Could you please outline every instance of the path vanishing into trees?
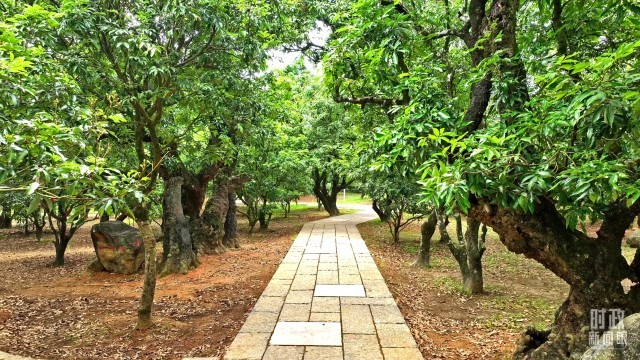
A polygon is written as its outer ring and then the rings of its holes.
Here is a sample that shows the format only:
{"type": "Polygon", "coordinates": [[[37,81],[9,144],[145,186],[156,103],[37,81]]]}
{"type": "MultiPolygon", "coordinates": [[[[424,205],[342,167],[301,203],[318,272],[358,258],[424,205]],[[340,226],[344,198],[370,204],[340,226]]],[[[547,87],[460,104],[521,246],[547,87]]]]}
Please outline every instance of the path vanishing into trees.
{"type": "Polygon", "coordinates": [[[354,213],[306,223],[225,355],[225,360],[250,359],[397,359],[410,360],[423,358],[411,333],[381,274],[355,225],[376,218],[376,214],[367,206],[353,206],[360,210],[354,213]]]}

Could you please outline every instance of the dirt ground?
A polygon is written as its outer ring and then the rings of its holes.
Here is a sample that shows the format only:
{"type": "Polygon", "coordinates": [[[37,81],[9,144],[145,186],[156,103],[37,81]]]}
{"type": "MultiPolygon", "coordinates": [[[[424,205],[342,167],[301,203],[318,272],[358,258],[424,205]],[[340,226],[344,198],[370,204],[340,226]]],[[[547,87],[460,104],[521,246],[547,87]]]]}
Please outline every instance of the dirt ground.
{"type": "MultiPolygon", "coordinates": [[[[358,227],[409,325],[425,359],[509,359],[519,335],[527,326],[545,327],[552,322],[555,310],[564,300],[568,292],[568,286],[539,264],[522,256],[511,253],[499,241],[496,234],[489,232],[487,250],[483,258],[486,295],[466,296],[461,294],[461,277],[456,263],[445,244],[440,243],[437,231],[432,240],[431,269],[412,267],[419,245],[419,224],[413,225],[403,233],[400,245],[391,244],[387,226],[377,221],[360,224],[358,227]]],[[[453,226],[449,231],[451,235],[456,236],[453,226]]]]}
{"type": "Polygon", "coordinates": [[[114,275],[106,273],[93,274],[86,271],[86,266],[94,256],[89,233],[91,224],[86,224],[73,239],[68,250],[65,267],[53,267],[54,251],[50,234],[39,244],[34,237],[21,235],[17,229],[0,232],[0,350],[15,354],[44,359],[177,359],[187,356],[217,356],[223,353],[236,334],[304,223],[326,217],[326,213],[312,210],[296,210],[287,219],[275,217],[269,230],[248,235],[246,221],[239,217],[240,242],[243,248],[219,255],[203,256],[199,267],[186,275],[171,275],[158,280],[154,308],[155,326],[147,331],[135,331],[136,311],[141,290],[142,275],[114,275]]]}

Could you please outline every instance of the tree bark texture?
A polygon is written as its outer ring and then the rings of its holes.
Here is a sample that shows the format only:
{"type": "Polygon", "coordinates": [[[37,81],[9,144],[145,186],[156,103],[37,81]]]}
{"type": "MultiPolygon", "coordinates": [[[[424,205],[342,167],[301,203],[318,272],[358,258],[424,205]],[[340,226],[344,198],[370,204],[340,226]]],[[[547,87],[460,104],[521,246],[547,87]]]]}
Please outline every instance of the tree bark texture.
{"type": "Polygon", "coordinates": [[[162,276],[174,273],[186,274],[191,269],[197,266],[198,262],[189,228],[189,220],[185,217],[181,199],[183,178],[179,176],[174,176],[165,181],[163,204],[164,209],[163,214],[163,256],[160,268],[160,275],[162,276]]]}
{"type": "Polygon", "coordinates": [[[478,240],[478,233],[480,225],[479,221],[467,219],[467,230],[463,233],[462,220],[460,214],[455,214],[454,217],[456,221],[456,241],[452,240],[447,234],[447,245],[459,266],[463,281],[463,292],[471,294],[478,294],[483,292],[483,288],[482,265],[481,261],[484,250],[484,236],[478,240]]]}
{"type": "Polygon", "coordinates": [[[140,230],[145,249],[145,257],[144,276],[142,293],[138,309],[137,329],[148,329],[152,324],[152,309],[154,300],[156,281],[156,260],[155,241],[151,227],[151,223],[147,216],[137,216],[137,225],[140,230]]]}
{"type": "Polygon", "coordinates": [[[534,214],[526,214],[485,204],[481,201],[471,209],[470,216],[493,228],[500,235],[500,240],[509,250],[537,261],[570,285],[570,291],[568,297],[556,313],[555,320],[546,338],[539,337],[546,332],[537,332],[535,337],[529,331],[520,343],[516,355],[517,359],[567,359],[585,351],[589,343],[589,323],[590,309],[623,309],[627,315],[640,311],[640,251],[636,251],[635,257],[630,266],[622,254],[621,249],[624,233],[640,211],[640,203],[636,202],[630,209],[620,203],[614,203],[607,211],[596,238],[590,237],[575,229],[567,228],[564,217],[557,210],[552,200],[541,197],[536,203],[534,214]],[[629,278],[634,284],[626,295],[621,282],[629,278]]]}
{"type": "Polygon", "coordinates": [[[382,222],[387,222],[389,218],[389,214],[385,213],[383,209],[378,205],[379,201],[375,199],[373,199],[372,204],[372,208],[382,222]]]}
{"type": "Polygon", "coordinates": [[[228,208],[227,213],[225,219],[224,228],[223,245],[228,248],[236,249],[240,247],[237,237],[238,237],[237,230],[238,230],[237,223],[237,212],[236,198],[235,191],[228,191],[228,208]]]}
{"type": "Polygon", "coordinates": [[[313,191],[315,196],[319,199],[323,206],[330,216],[336,216],[340,214],[337,204],[337,197],[340,192],[345,189],[351,183],[345,178],[347,177],[333,173],[330,179],[327,171],[321,171],[318,169],[314,169],[312,175],[314,182],[313,191]]]}
{"type": "Polygon", "coordinates": [[[426,221],[425,220],[421,226],[421,241],[417,259],[412,265],[414,266],[429,267],[430,265],[430,252],[431,240],[435,232],[437,223],[437,218],[435,210],[429,216],[426,221]]]}
{"type": "Polygon", "coordinates": [[[229,201],[228,180],[216,181],[214,192],[211,197],[206,202],[200,225],[202,229],[196,242],[198,253],[210,254],[215,253],[221,253],[227,250],[222,241],[224,232],[224,224],[226,219],[226,215],[229,208],[229,201]]]}

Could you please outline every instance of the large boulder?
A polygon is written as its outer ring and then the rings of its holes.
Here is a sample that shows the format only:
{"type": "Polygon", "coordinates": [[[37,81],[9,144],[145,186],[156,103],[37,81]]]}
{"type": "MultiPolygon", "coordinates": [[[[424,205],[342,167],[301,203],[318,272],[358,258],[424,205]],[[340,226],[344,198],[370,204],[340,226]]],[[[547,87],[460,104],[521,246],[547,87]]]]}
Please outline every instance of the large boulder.
{"type": "Polygon", "coordinates": [[[626,242],[630,247],[635,248],[640,248],[640,230],[634,230],[630,235],[626,237],[626,242]]]}
{"type": "MultiPolygon", "coordinates": [[[[137,229],[119,221],[111,221],[95,224],[91,230],[91,237],[98,261],[106,271],[121,274],[131,274],[136,273],[144,261],[144,245],[142,239],[141,232],[137,229]]],[[[94,264],[94,268],[99,268],[98,264],[94,264]]]]}
{"type": "Polygon", "coordinates": [[[608,338],[608,342],[612,341],[614,345],[602,345],[593,347],[583,354],[581,360],[636,360],[640,359],[640,313],[636,313],[626,317],[626,318],[611,330],[604,333],[599,339],[599,344],[608,343],[603,339],[608,338]],[[626,346],[624,340],[620,345],[616,344],[617,340],[626,339],[626,346]]]}

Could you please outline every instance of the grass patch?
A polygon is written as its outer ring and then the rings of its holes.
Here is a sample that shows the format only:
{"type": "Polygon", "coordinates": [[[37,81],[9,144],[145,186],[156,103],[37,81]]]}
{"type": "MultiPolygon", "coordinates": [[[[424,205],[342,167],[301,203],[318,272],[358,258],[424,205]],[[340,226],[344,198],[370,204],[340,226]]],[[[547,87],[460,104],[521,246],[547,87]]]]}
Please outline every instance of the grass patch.
{"type": "Polygon", "coordinates": [[[338,194],[337,203],[338,205],[343,204],[358,204],[367,205],[372,203],[372,200],[368,197],[356,192],[346,192],[346,199],[343,193],[338,194]]]}
{"type": "Polygon", "coordinates": [[[538,329],[545,329],[552,323],[557,306],[549,301],[543,299],[528,297],[520,295],[515,297],[511,296],[497,295],[487,298],[487,305],[500,312],[486,319],[483,325],[489,328],[500,326],[517,330],[532,326],[538,329]]]}

